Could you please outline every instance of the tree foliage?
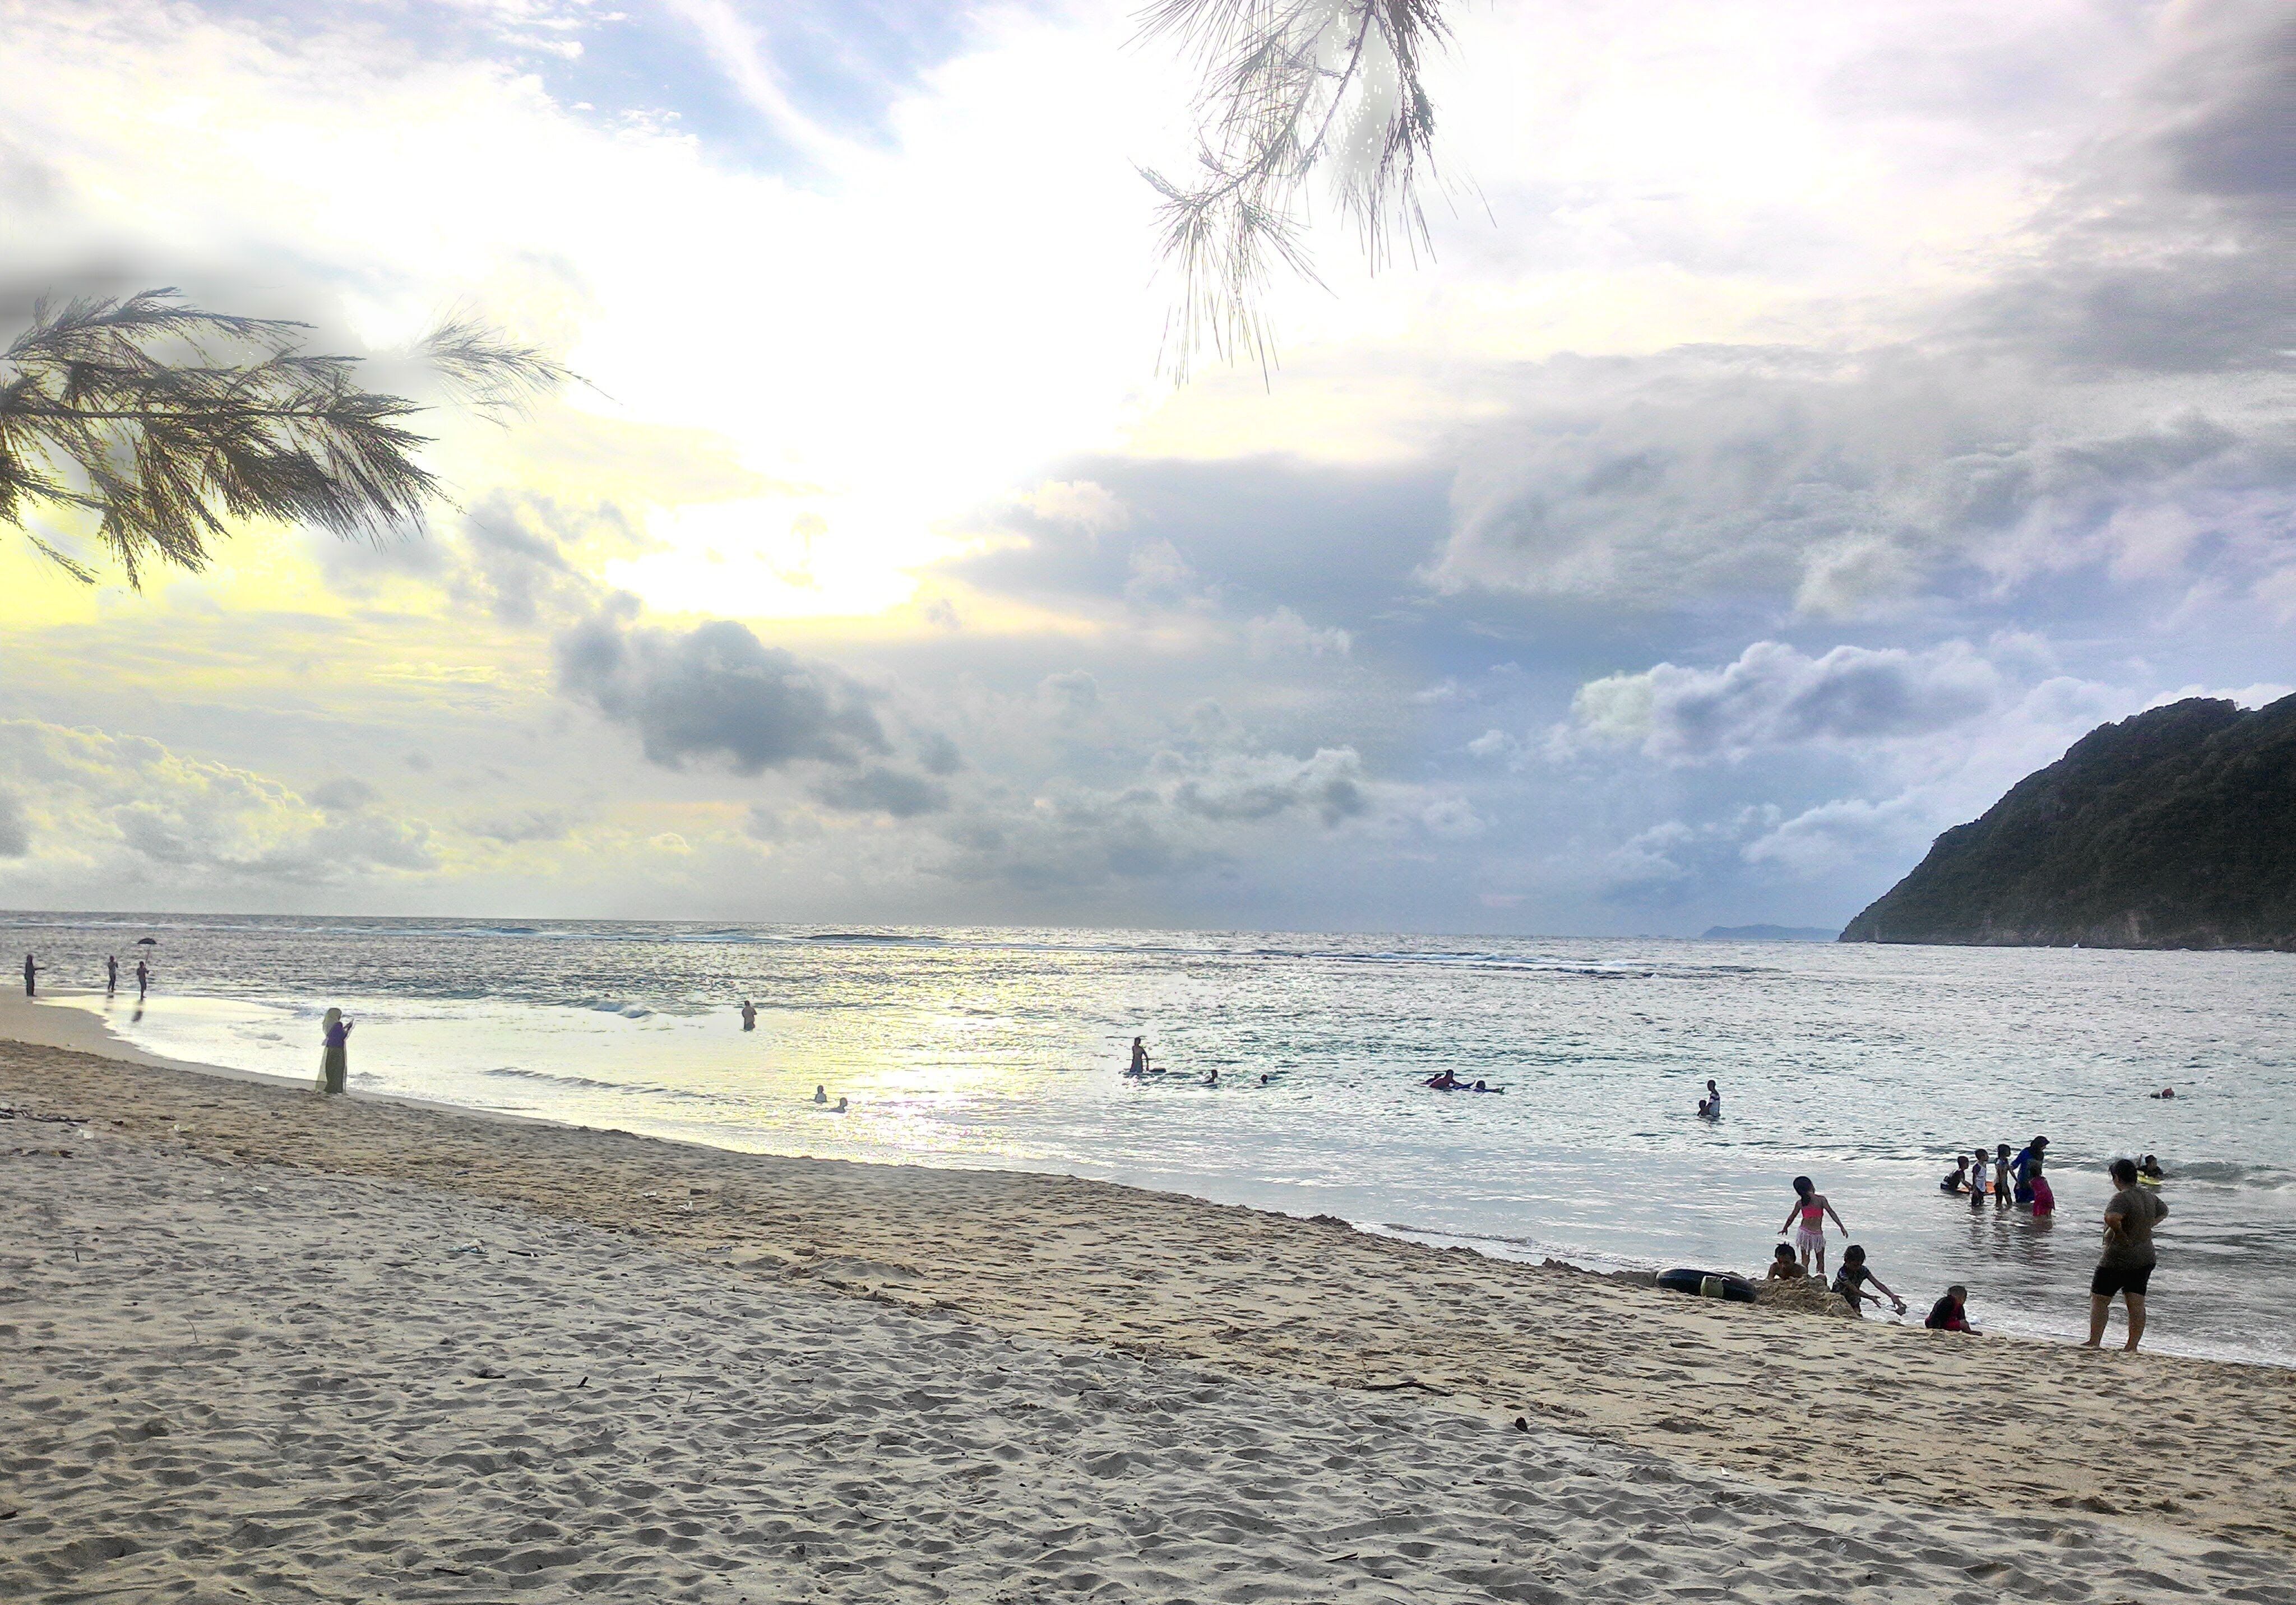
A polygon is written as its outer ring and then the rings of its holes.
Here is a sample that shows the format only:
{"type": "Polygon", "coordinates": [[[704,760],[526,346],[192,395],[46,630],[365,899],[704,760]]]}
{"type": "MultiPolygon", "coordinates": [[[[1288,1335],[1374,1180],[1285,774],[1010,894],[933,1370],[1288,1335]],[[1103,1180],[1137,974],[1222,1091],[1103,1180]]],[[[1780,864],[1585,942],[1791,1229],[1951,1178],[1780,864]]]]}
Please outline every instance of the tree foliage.
{"type": "MultiPolygon", "coordinates": [[[[95,538],[134,587],[155,564],[198,571],[236,524],[257,519],[317,526],[346,538],[374,538],[417,530],[445,489],[416,455],[430,439],[410,425],[422,405],[359,386],[357,359],[306,353],[308,324],[209,313],[163,288],[118,299],[80,298],[36,307],[30,326],[0,354],[0,524],[14,525],[49,558],[82,581],[94,582],[98,569],[43,539],[26,520],[40,506],[92,514],[95,538]]],[[[509,411],[563,381],[567,373],[549,359],[459,316],[441,323],[417,351],[457,397],[486,413],[509,411]]]]}
{"type": "Polygon", "coordinates": [[[1440,0],[1155,0],[1142,18],[1144,36],[1176,39],[1202,73],[1195,106],[1198,171],[1189,182],[1143,169],[1160,196],[1160,249],[1181,283],[1166,332],[1166,364],[1184,380],[1194,353],[1208,346],[1222,358],[1271,363],[1274,348],[1261,301],[1278,266],[1316,279],[1303,241],[1313,177],[1321,170],[1341,213],[1358,225],[1374,270],[1390,260],[1398,242],[1414,252],[1429,243],[1417,185],[1433,172],[1434,109],[1421,83],[1425,56],[1450,38],[1440,0]]]}

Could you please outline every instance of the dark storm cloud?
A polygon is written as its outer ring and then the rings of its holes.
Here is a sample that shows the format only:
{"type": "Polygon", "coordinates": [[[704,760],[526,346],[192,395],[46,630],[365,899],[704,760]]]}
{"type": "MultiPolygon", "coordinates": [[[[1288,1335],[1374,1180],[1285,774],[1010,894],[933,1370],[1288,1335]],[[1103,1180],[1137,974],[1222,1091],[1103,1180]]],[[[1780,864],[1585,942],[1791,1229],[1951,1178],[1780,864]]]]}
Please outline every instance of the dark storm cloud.
{"type": "Polygon", "coordinates": [[[850,813],[880,812],[901,820],[943,810],[948,806],[947,788],[924,776],[881,765],[871,765],[855,771],[831,775],[815,785],[814,795],[830,807],[850,813]]]}
{"type": "Polygon", "coordinates": [[[555,652],[559,689],[637,733],[646,757],[665,767],[680,768],[697,759],[722,759],[734,774],[747,776],[807,759],[851,765],[890,750],[867,689],[837,669],[764,644],[746,626],[721,619],[681,631],[636,623],[636,604],[621,598],[558,635],[555,652]]]}

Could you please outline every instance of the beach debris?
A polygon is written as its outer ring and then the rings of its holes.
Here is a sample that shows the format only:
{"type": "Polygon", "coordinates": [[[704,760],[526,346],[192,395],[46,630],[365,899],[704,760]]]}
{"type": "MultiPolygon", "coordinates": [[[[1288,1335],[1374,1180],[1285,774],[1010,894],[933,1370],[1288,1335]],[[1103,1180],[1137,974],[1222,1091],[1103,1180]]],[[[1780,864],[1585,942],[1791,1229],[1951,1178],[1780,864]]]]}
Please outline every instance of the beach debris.
{"type": "Polygon", "coordinates": [[[490,1365],[480,1365],[472,1374],[480,1380],[505,1380],[506,1373],[490,1365]]]}
{"type": "Polygon", "coordinates": [[[1527,1433],[1529,1429],[1529,1424],[1526,1416],[1518,1415],[1513,1421],[1513,1429],[1519,1431],[1527,1433]]]}
{"type": "Polygon", "coordinates": [[[484,1244],[476,1241],[447,1249],[448,1255],[453,1256],[471,1254],[484,1254],[484,1244]]]}

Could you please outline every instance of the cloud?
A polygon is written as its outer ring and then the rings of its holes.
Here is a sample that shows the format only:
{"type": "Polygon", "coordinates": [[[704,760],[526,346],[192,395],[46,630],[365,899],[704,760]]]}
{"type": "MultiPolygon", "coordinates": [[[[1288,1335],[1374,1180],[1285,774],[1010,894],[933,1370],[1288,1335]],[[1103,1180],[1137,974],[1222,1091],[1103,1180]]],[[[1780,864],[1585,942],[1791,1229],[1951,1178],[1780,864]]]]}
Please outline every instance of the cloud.
{"type": "Polygon", "coordinates": [[[1296,812],[1313,814],[1328,829],[1367,813],[1370,807],[1361,757],[1351,748],[1324,749],[1301,760],[1281,754],[1227,755],[1199,767],[1173,754],[1160,754],[1151,772],[1177,776],[1169,790],[1173,804],[1185,812],[1214,821],[1264,821],[1296,812]]]}
{"type": "Polygon", "coordinates": [[[1764,641],[1748,646],[1735,661],[1716,670],[1661,664],[1637,673],[1610,676],[1584,684],[1573,699],[1571,733],[1595,742],[1635,746],[1650,757],[1677,763],[1739,757],[1754,750],[1829,743],[1873,743],[1931,734],[1981,717],[1996,708],[2004,694],[2001,673],[1965,643],[1951,642],[1925,651],[1840,646],[1816,659],[1785,644],[1764,641]]]}
{"type": "Polygon", "coordinates": [[[571,834],[576,820],[570,811],[557,807],[537,807],[474,817],[464,821],[462,826],[471,836],[505,846],[560,840],[571,834]]]}
{"type": "Polygon", "coordinates": [[[1093,538],[1126,526],[1129,521],[1129,512],[1116,494],[1095,481],[1086,479],[1071,481],[1047,480],[1013,498],[1016,504],[1049,522],[1076,529],[1093,538]]]}
{"type": "Polygon", "coordinates": [[[1088,715],[1098,708],[1103,698],[1096,677],[1086,671],[1075,668],[1049,675],[1037,684],[1037,700],[1060,717],[1072,719],[1088,715]]]}
{"type": "Polygon", "coordinates": [[[2292,409],[2236,384],[2192,391],[2164,411],[2158,396],[2132,382],[2047,381],[2027,362],[1899,347],[1846,356],[1772,349],[1703,350],[1601,361],[1559,357],[1521,376],[1513,416],[1470,442],[1455,480],[1453,532],[1428,575],[1444,591],[1487,588],[1652,609],[1702,598],[1785,598],[1813,617],[1843,617],[1896,603],[1930,585],[1994,586],[2091,564],[2151,572],[2165,556],[2179,563],[2207,538],[2210,558],[2237,563],[2284,559],[2292,409]]]}
{"type": "Polygon", "coordinates": [[[682,768],[699,759],[721,759],[735,774],[750,776],[806,759],[851,766],[891,749],[866,687],[834,668],[764,644],[747,626],[730,620],[713,620],[682,632],[634,622],[636,605],[624,601],[603,608],[556,637],[555,654],[559,689],[637,733],[646,757],[663,767],[682,768]]]}
{"type": "Polygon", "coordinates": [[[355,777],[339,776],[311,789],[308,795],[310,801],[318,807],[332,813],[345,813],[356,811],[376,800],[378,794],[371,785],[355,777]]]}
{"type": "Polygon", "coordinates": [[[1244,628],[1252,657],[1262,659],[1281,655],[1301,655],[1320,658],[1327,653],[1342,656],[1351,651],[1352,639],[1349,631],[1334,626],[1319,628],[1310,626],[1289,606],[1279,606],[1270,614],[1250,619],[1244,628]]]}
{"type": "Polygon", "coordinates": [[[182,886],[229,885],[254,881],[326,884],[389,872],[423,873],[439,867],[430,829],[422,823],[360,807],[347,812],[323,808],[278,781],[248,771],[183,756],[153,741],[26,720],[0,721],[0,763],[36,799],[47,825],[36,856],[28,835],[15,856],[29,874],[75,873],[182,886]]]}
{"type": "Polygon", "coordinates": [[[0,789],[0,857],[20,858],[29,853],[31,846],[31,828],[20,798],[12,790],[0,789]]]}
{"type": "Polygon", "coordinates": [[[948,804],[947,787],[923,776],[881,765],[872,765],[855,771],[828,776],[816,783],[813,793],[828,806],[849,812],[881,812],[900,820],[943,810],[948,804]]]}

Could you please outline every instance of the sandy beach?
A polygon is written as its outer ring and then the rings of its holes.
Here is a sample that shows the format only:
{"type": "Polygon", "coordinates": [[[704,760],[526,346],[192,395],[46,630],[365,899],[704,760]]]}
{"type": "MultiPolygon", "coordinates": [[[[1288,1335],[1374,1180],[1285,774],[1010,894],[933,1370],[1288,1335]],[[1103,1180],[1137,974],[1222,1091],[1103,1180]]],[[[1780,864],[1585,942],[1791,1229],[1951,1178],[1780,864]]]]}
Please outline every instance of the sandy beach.
{"type": "MultiPolygon", "coordinates": [[[[608,1132],[541,1126],[11,1042],[0,1046],[1,1330],[12,1362],[0,1404],[0,1594],[22,1599],[1029,1599],[1071,1593],[1118,1599],[2013,1598],[2296,1600],[2296,1372],[1937,1333],[1727,1305],[1093,1182],[737,1155],[608,1132]]],[[[64,1030],[10,999],[0,1036],[64,1030]]]]}

